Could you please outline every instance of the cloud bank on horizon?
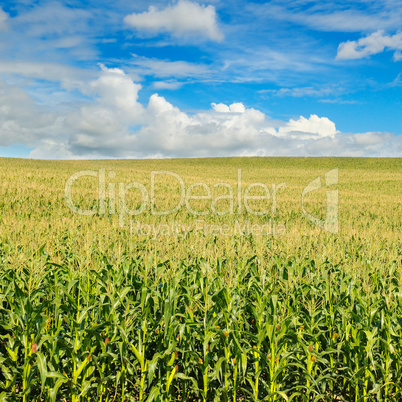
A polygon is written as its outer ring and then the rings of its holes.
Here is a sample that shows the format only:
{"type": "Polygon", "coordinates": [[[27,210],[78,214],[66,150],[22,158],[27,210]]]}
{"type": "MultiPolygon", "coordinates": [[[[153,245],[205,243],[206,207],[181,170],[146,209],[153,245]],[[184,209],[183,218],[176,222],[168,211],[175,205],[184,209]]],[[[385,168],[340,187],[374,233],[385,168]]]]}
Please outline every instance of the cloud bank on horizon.
{"type": "Polygon", "coordinates": [[[402,18],[402,5],[393,0],[376,1],[363,10],[359,1],[350,2],[350,9],[328,0],[317,2],[313,8],[308,1],[257,3],[222,3],[218,1],[200,2],[181,0],[173,2],[157,1],[152,5],[139,0],[135,6],[119,0],[114,9],[101,2],[82,3],[77,0],[67,3],[42,0],[32,7],[18,1],[0,9],[0,50],[3,56],[0,62],[0,155],[59,159],[241,156],[402,156],[401,102],[400,93],[402,84],[400,68],[402,37],[395,14],[402,18]],[[358,17],[360,22],[353,25],[351,19],[358,17]]]}

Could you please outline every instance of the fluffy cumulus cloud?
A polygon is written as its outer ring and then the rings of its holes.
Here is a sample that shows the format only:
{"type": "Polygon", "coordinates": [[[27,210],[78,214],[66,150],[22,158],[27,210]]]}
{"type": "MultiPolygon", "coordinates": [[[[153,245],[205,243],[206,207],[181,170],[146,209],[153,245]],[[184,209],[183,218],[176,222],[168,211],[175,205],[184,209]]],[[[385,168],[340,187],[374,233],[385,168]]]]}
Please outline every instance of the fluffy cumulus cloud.
{"type": "Polygon", "coordinates": [[[402,41],[402,31],[393,35],[386,35],[382,29],[366,37],[360,39],[356,41],[350,41],[344,42],[339,45],[336,58],[340,60],[343,59],[359,59],[380,53],[387,49],[396,51],[394,54],[394,60],[397,61],[401,59],[402,41]]]}
{"type": "Polygon", "coordinates": [[[285,137],[290,137],[296,139],[314,139],[327,137],[334,138],[338,132],[334,123],[325,117],[320,118],[316,115],[311,115],[309,120],[302,116],[297,120],[292,119],[284,126],[279,128],[278,135],[285,137]]]}
{"type": "Polygon", "coordinates": [[[141,89],[141,85],[135,83],[125,74],[123,70],[116,68],[109,69],[101,64],[102,74],[97,80],[90,82],[86,92],[92,93],[99,96],[99,103],[110,108],[120,115],[120,121],[127,122],[140,121],[143,110],[142,106],[138,102],[138,93],[141,89]]]}
{"type": "Polygon", "coordinates": [[[201,37],[215,41],[222,41],[223,35],[218,26],[215,7],[211,5],[205,6],[186,0],[179,0],[176,4],[167,6],[165,9],[159,10],[155,6],[150,6],[147,12],[139,13],[135,13],[128,15],[124,18],[124,22],[131,27],[139,31],[143,31],[153,33],[167,32],[179,37],[185,37],[192,36],[201,37]]]}
{"type": "Polygon", "coordinates": [[[402,137],[387,133],[342,133],[337,130],[335,124],[327,118],[315,115],[282,121],[271,120],[265,113],[236,102],[231,104],[213,103],[210,109],[193,114],[185,113],[158,94],[153,94],[145,105],[139,101],[140,85],[135,83],[129,75],[119,68],[109,69],[101,65],[101,70],[96,78],[82,82],[81,90],[84,97],[80,103],[71,103],[70,107],[45,109],[25,92],[0,80],[0,146],[24,145],[33,149],[29,157],[38,158],[114,158],[165,157],[242,156],[248,155],[321,156],[339,155],[356,156],[400,156],[402,152],[402,137]]]}
{"type": "Polygon", "coordinates": [[[212,107],[216,112],[223,113],[243,113],[245,112],[245,108],[243,104],[241,103],[234,103],[230,105],[226,105],[222,103],[216,104],[217,103],[212,103],[212,107]]]}

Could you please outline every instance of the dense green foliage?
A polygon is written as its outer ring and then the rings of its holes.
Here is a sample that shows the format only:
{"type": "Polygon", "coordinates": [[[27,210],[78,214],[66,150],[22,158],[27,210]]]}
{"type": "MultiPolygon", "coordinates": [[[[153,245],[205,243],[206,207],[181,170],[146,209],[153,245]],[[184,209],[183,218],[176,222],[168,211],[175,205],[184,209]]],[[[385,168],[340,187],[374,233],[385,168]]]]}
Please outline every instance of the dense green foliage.
{"type": "Polygon", "coordinates": [[[224,278],[227,274],[225,261],[219,260],[212,266],[201,259],[190,265],[180,265],[169,278],[160,273],[170,269],[169,261],[154,268],[143,261],[139,255],[137,259],[124,258],[117,270],[104,259],[102,270],[79,273],[49,263],[34,290],[30,288],[31,275],[25,271],[18,273],[9,268],[0,278],[1,294],[1,384],[3,400],[12,400],[23,394],[25,400],[205,400],[280,400],[284,399],[309,400],[399,400],[402,396],[402,297],[395,271],[391,266],[387,275],[370,274],[371,293],[367,294],[342,268],[327,264],[318,269],[312,260],[275,260],[267,273],[256,259],[238,261],[238,268],[229,288],[224,278]]]}

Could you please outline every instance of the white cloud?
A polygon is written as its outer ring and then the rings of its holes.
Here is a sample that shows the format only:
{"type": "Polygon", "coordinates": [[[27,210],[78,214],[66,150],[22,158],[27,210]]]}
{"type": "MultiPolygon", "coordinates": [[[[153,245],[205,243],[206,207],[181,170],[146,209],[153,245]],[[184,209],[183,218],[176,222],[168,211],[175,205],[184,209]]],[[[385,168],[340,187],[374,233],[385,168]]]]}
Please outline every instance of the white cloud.
{"type": "Polygon", "coordinates": [[[355,32],[371,30],[381,27],[393,27],[398,26],[395,14],[382,12],[378,14],[371,14],[356,10],[352,10],[344,10],[326,13],[326,12],[321,13],[296,14],[293,19],[296,22],[310,26],[315,29],[321,31],[348,32],[355,32]]]}
{"type": "Polygon", "coordinates": [[[393,57],[394,61],[401,61],[402,59],[402,52],[400,51],[396,51],[398,52],[395,52],[393,57]]]}
{"type": "Polygon", "coordinates": [[[153,58],[149,58],[132,54],[133,60],[129,62],[130,67],[130,71],[143,75],[152,75],[158,77],[172,77],[181,78],[194,77],[199,78],[208,76],[210,73],[208,66],[201,64],[197,64],[184,61],[172,61],[153,58]]]}
{"type": "Polygon", "coordinates": [[[241,103],[234,103],[230,105],[229,106],[222,103],[216,104],[217,103],[212,103],[212,107],[216,112],[221,113],[244,113],[246,109],[245,110],[245,106],[241,103]]]}
{"type": "Polygon", "coordinates": [[[399,29],[402,15],[402,8],[400,0],[394,2],[383,0],[344,1],[322,0],[320,2],[302,1],[294,1],[284,2],[279,0],[250,5],[249,7],[257,17],[268,17],[278,21],[291,22],[320,31],[329,32],[353,32],[372,31],[378,29],[399,29]]]}
{"type": "Polygon", "coordinates": [[[158,94],[153,94],[145,106],[139,100],[140,85],[136,84],[123,70],[117,68],[111,69],[102,66],[97,79],[82,82],[81,90],[89,98],[86,102],[74,103],[63,109],[54,108],[50,111],[39,105],[22,90],[0,81],[0,146],[16,145],[21,144],[33,149],[29,157],[38,158],[108,158],[165,157],[188,157],[252,155],[315,156],[400,156],[402,152],[402,137],[387,133],[369,133],[347,134],[339,132],[333,122],[327,118],[314,115],[286,121],[274,121],[261,111],[247,107],[241,103],[212,103],[211,109],[192,114],[184,112],[158,94]]]}
{"type": "Polygon", "coordinates": [[[366,133],[360,133],[354,134],[354,137],[356,144],[364,146],[373,146],[378,144],[382,142],[383,138],[383,134],[382,133],[372,132],[368,132],[366,133]]]}
{"type": "Polygon", "coordinates": [[[140,31],[147,31],[153,33],[168,32],[177,37],[186,37],[190,36],[203,37],[210,40],[219,41],[223,40],[223,35],[218,26],[215,7],[211,5],[205,6],[200,5],[187,0],[180,0],[174,5],[170,5],[162,10],[158,10],[155,6],[150,6],[148,11],[138,14],[134,13],[126,16],[123,21],[128,25],[140,31]]]}
{"type": "Polygon", "coordinates": [[[399,51],[402,50],[402,31],[392,36],[385,34],[383,30],[380,30],[366,37],[360,39],[356,41],[349,41],[341,43],[338,48],[338,52],[336,58],[340,60],[345,59],[360,59],[371,55],[381,53],[386,49],[398,51],[394,55],[394,60],[399,60],[400,53],[399,51]]]}
{"type": "Polygon", "coordinates": [[[153,83],[153,87],[156,89],[169,90],[175,90],[180,88],[184,85],[183,84],[182,82],[172,81],[157,81],[153,83]]]}
{"type": "Polygon", "coordinates": [[[22,90],[15,86],[8,85],[0,79],[0,146],[19,145],[29,145],[33,144],[43,136],[48,137],[54,135],[58,135],[58,130],[56,126],[58,123],[57,117],[40,106],[22,90]]]}
{"type": "Polygon", "coordinates": [[[257,92],[264,94],[268,94],[281,97],[283,96],[300,97],[321,97],[330,95],[336,92],[341,92],[343,88],[333,86],[331,87],[322,87],[318,88],[312,87],[305,87],[285,88],[281,88],[277,90],[261,90],[257,92]]]}
{"type": "Polygon", "coordinates": [[[59,1],[43,1],[39,2],[23,2],[14,7],[15,14],[8,21],[9,33],[3,42],[4,35],[0,39],[2,43],[1,60],[13,60],[36,61],[40,60],[50,62],[69,60],[70,64],[77,60],[93,60],[97,58],[99,47],[95,45],[100,39],[109,33],[113,24],[112,19],[113,11],[101,15],[99,11],[88,8],[84,9],[76,6],[68,6],[59,1]],[[107,27],[105,22],[106,18],[109,23],[107,27]]]}
{"type": "Polygon", "coordinates": [[[316,115],[312,115],[307,119],[301,115],[298,120],[290,119],[288,123],[283,127],[279,127],[278,134],[285,137],[309,139],[314,138],[320,138],[327,137],[334,138],[337,133],[340,133],[336,129],[335,124],[326,117],[321,118],[316,115]]]}
{"type": "Polygon", "coordinates": [[[13,23],[21,30],[25,32],[31,37],[64,38],[68,35],[75,35],[78,33],[86,33],[91,24],[92,15],[90,11],[74,7],[69,7],[64,5],[57,1],[49,2],[39,6],[29,7],[26,12],[21,13],[13,18],[13,23]]]}
{"type": "Polygon", "coordinates": [[[212,103],[212,106],[215,111],[219,113],[230,113],[230,107],[227,105],[222,103],[216,104],[217,103],[212,103]]]}
{"type": "Polygon", "coordinates": [[[78,88],[82,88],[82,82],[96,77],[98,73],[93,71],[65,65],[65,64],[46,62],[33,62],[11,61],[0,61],[0,74],[5,75],[18,75],[23,77],[56,82],[60,82],[64,88],[69,89],[78,88]]]}
{"type": "Polygon", "coordinates": [[[90,94],[92,92],[100,96],[99,102],[121,114],[125,115],[130,120],[138,121],[139,118],[143,112],[143,108],[141,104],[138,103],[138,92],[142,89],[141,85],[135,83],[120,68],[107,68],[101,64],[102,74],[97,80],[90,82],[87,90],[90,94]]]}
{"type": "Polygon", "coordinates": [[[0,9],[0,31],[4,31],[7,30],[7,24],[8,14],[3,11],[1,7],[0,9]]]}
{"type": "Polygon", "coordinates": [[[390,87],[395,87],[402,86],[402,73],[399,73],[395,79],[386,86],[390,87]]]}

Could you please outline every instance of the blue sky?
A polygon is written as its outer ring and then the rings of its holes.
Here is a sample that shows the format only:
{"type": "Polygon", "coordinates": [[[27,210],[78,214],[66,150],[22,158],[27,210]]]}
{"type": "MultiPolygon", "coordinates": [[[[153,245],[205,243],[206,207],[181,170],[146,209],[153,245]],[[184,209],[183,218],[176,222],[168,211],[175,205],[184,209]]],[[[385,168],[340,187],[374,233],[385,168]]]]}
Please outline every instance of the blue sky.
{"type": "Polygon", "coordinates": [[[255,2],[233,1],[114,1],[21,1],[0,2],[0,155],[58,159],[226,156],[240,155],[341,156],[402,156],[402,29],[402,4],[401,0],[310,1],[304,0],[255,2]]]}

